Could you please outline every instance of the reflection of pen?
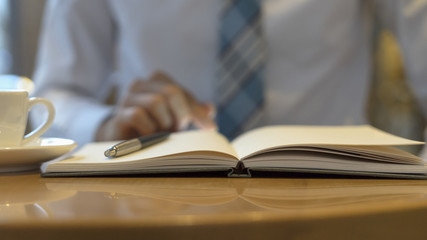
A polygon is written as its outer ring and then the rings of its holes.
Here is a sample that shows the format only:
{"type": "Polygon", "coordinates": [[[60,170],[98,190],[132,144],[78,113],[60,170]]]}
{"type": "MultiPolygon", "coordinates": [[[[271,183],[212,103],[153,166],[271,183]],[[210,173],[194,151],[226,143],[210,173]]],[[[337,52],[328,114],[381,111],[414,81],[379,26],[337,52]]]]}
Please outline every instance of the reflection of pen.
{"type": "Polygon", "coordinates": [[[111,147],[104,152],[105,157],[117,157],[125,155],[142,149],[161,142],[167,139],[170,134],[171,133],[165,132],[161,132],[163,133],[152,134],[154,135],[145,136],[121,142],[111,147]]]}

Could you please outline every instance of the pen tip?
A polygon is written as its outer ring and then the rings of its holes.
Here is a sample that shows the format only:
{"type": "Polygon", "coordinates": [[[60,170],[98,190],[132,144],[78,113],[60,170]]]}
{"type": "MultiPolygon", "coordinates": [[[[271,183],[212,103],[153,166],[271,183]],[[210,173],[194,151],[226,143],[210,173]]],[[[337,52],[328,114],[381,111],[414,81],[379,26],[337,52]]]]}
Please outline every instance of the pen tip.
{"type": "Polygon", "coordinates": [[[117,156],[117,150],[118,150],[116,146],[112,146],[114,147],[111,147],[104,152],[104,156],[109,158],[113,158],[117,156]]]}
{"type": "Polygon", "coordinates": [[[111,149],[107,149],[104,153],[105,157],[115,157],[116,155],[116,149],[114,148],[109,148],[111,149]]]}
{"type": "Polygon", "coordinates": [[[105,157],[110,157],[110,150],[106,150],[104,153],[105,157]]]}

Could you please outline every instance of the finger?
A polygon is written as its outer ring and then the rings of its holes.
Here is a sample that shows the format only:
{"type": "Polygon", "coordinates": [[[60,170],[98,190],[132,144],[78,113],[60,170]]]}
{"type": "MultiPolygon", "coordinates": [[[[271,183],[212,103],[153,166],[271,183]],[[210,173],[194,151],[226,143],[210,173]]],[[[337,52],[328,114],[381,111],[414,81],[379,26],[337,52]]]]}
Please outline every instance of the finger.
{"type": "Polygon", "coordinates": [[[149,79],[146,85],[142,86],[151,91],[156,92],[164,96],[168,102],[169,109],[173,116],[174,120],[174,130],[182,130],[188,127],[191,119],[191,113],[189,100],[186,96],[188,95],[185,90],[174,82],[173,79],[166,74],[162,72],[155,72],[149,79]]]}
{"type": "Polygon", "coordinates": [[[216,129],[218,128],[213,118],[212,113],[212,108],[208,105],[200,104],[196,104],[192,106],[192,117],[191,119],[195,126],[201,129],[216,129]]]}
{"type": "Polygon", "coordinates": [[[156,82],[166,84],[171,84],[175,85],[177,84],[173,79],[172,77],[171,77],[166,73],[162,71],[156,71],[149,77],[148,81],[151,82],[156,82]]]}
{"type": "Polygon", "coordinates": [[[156,88],[168,89],[165,87],[170,86],[174,86],[179,89],[186,99],[191,103],[197,103],[198,101],[194,98],[192,94],[186,90],[172,79],[170,76],[163,72],[159,71],[155,72],[152,76],[151,75],[148,82],[152,84],[149,84],[154,88],[158,87],[156,88]]]}
{"type": "MultiPolygon", "coordinates": [[[[174,86],[180,89],[180,96],[175,97],[178,102],[175,102],[172,104],[177,105],[183,98],[185,102],[180,106],[188,106],[188,110],[183,108],[182,112],[176,112],[175,115],[178,115],[182,121],[182,125],[188,125],[188,121],[193,122],[198,128],[207,129],[213,129],[218,128],[214,120],[214,109],[213,105],[202,104],[189,92],[175,83],[172,78],[163,72],[156,72],[149,78],[149,82],[152,82],[154,87],[155,85],[154,83],[165,86],[165,85],[169,85],[170,90],[170,86],[174,86]]],[[[164,87],[165,90],[169,88],[164,87]]],[[[175,107],[174,109],[180,109],[175,107]]]]}
{"type": "Polygon", "coordinates": [[[168,106],[167,101],[162,95],[152,95],[151,100],[145,107],[150,115],[156,122],[159,127],[159,130],[165,131],[170,130],[173,128],[174,124],[174,119],[172,115],[168,106]]]}
{"type": "Polygon", "coordinates": [[[206,103],[202,104],[205,109],[206,113],[207,111],[207,115],[210,119],[214,119],[216,115],[216,108],[214,104],[209,103],[206,103]]]}
{"type": "Polygon", "coordinates": [[[133,93],[126,99],[125,104],[127,106],[137,106],[144,109],[149,116],[154,122],[156,129],[162,131],[171,130],[174,125],[174,118],[169,106],[166,98],[159,94],[151,93],[139,94],[141,93],[133,93]]]}
{"type": "Polygon", "coordinates": [[[151,76],[147,82],[142,83],[138,82],[133,86],[135,91],[142,91],[155,92],[164,95],[168,100],[171,113],[172,111],[177,129],[184,129],[190,122],[194,123],[196,127],[204,129],[213,129],[217,127],[212,116],[211,110],[204,105],[199,103],[195,97],[190,93],[175,83],[172,78],[163,72],[156,72],[151,76]]]}
{"type": "Polygon", "coordinates": [[[150,92],[150,82],[149,84],[146,80],[138,79],[132,82],[129,88],[129,93],[143,93],[150,92]]]}
{"type": "Polygon", "coordinates": [[[176,130],[183,130],[187,128],[190,122],[191,118],[191,113],[189,104],[182,93],[178,88],[174,87],[168,87],[168,88],[165,92],[165,93],[168,103],[169,108],[174,118],[174,123],[175,121],[174,128],[176,130]]]}
{"type": "Polygon", "coordinates": [[[182,88],[172,82],[160,80],[160,78],[151,79],[150,77],[150,80],[146,81],[140,80],[135,80],[131,85],[129,91],[130,94],[137,93],[155,93],[164,95],[165,94],[169,93],[169,87],[176,89],[179,89],[179,91],[184,91],[182,88]]]}
{"type": "Polygon", "coordinates": [[[121,122],[129,127],[134,130],[137,131],[138,135],[147,135],[152,134],[156,132],[156,126],[152,119],[150,117],[143,108],[137,107],[130,107],[122,109],[122,110],[120,114],[121,122]]]}
{"type": "Polygon", "coordinates": [[[178,86],[174,80],[169,76],[165,73],[160,71],[157,71],[148,78],[148,80],[140,79],[138,79],[134,80],[130,86],[130,88],[129,92],[156,92],[160,93],[165,86],[174,85],[178,86]]]}

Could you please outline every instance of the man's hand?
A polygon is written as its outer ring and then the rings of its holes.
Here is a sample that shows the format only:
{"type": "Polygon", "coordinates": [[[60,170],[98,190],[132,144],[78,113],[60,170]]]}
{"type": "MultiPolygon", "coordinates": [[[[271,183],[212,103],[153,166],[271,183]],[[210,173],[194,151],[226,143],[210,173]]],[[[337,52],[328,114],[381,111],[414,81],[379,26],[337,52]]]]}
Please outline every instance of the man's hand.
{"type": "Polygon", "coordinates": [[[97,131],[96,140],[100,141],[126,139],[151,134],[162,131],[175,131],[182,130],[188,127],[190,123],[199,128],[204,129],[216,128],[216,124],[213,120],[214,110],[213,105],[200,103],[189,93],[173,81],[170,77],[163,73],[159,72],[151,76],[148,81],[137,80],[133,82],[127,94],[124,99],[119,105],[113,115],[104,121],[97,131]]]}

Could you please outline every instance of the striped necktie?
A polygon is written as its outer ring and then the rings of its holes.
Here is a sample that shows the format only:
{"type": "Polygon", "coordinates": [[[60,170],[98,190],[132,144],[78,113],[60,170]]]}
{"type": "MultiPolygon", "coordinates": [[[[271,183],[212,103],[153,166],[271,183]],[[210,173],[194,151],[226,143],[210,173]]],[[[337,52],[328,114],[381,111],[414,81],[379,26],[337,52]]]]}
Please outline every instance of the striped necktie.
{"type": "Polygon", "coordinates": [[[219,65],[218,73],[217,98],[217,121],[220,132],[230,139],[232,139],[242,132],[252,128],[261,124],[263,117],[264,94],[263,85],[264,69],[266,57],[266,45],[263,36],[261,20],[261,8],[259,0],[227,0],[221,13],[219,49],[218,61],[219,65]]]}

